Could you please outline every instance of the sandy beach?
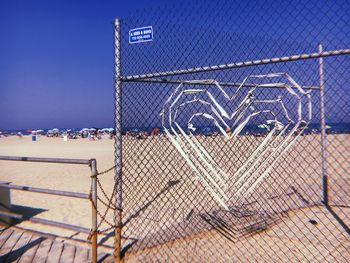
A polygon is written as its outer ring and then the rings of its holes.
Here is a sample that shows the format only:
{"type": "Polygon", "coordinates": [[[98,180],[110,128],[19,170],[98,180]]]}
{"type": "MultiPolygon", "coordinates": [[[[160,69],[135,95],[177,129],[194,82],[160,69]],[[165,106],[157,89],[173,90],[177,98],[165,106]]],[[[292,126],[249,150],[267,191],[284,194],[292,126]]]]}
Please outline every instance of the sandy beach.
{"type": "MultiPolygon", "coordinates": [[[[26,136],[20,138],[16,137],[0,138],[0,155],[15,156],[49,157],[62,158],[72,158],[85,159],[96,158],[98,162],[98,169],[102,171],[113,166],[114,160],[114,154],[113,141],[107,138],[97,141],[91,141],[87,139],[65,141],[61,138],[54,138],[38,137],[36,142],[31,141],[31,136],[26,136]]],[[[0,181],[12,182],[12,184],[52,189],[84,193],[89,193],[91,180],[90,179],[90,167],[83,165],[33,163],[0,161],[1,171],[0,181]]],[[[91,228],[91,207],[90,202],[86,200],[33,193],[22,191],[11,191],[11,200],[13,204],[42,210],[36,217],[91,228]]],[[[22,227],[59,235],[70,236],[75,233],[71,231],[27,222],[23,222],[20,226],[22,227]]],[[[101,182],[106,186],[107,192],[114,181],[112,172],[101,178],[101,182]]],[[[86,240],[86,235],[82,234],[76,237],[86,240]]]]}
{"type": "MultiPolygon", "coordinates": [[[[205,194],[202,186],[196,182],[190,169],[164,136],[139,140],[129,137],[123,137],[124,223],[123,235],[138,240],[128,251],[127,257],[131,262],[165,256],[169,259],[180,262],[185,258],[178,258],[177,250],[186,250],[187,259],[196,258],[192,253],[202,253],[200,258],[213,260],[212,253],[231,251],[227,256],[239,260],[244,258],[245,250],[250,250],[249,256],[255,253],[258,259],[263,246],[267,245],[277,261],[282,259],[281,253],[291,254],[291,259],[299,260],[308,259],[314,254],[309,251],[318,251],[320,259],[330,259],[321,255],[326,251],[338,251],[340,244],[329,242],[329,225],[333,226],[332,235],[336,235],[350,246],[349,236],[324,208],[320,207],[322,198],[320,170],[319,135],[301,136],[296,148],[283,158],[263,184],[244,202],[244,211],[256,211],[256,215],[240,217],[235,214],[221,214],[218,204],[205,194]],[[216,227],[203,220],[204,216],[213,216],[212,211],[216,212],[217,217],[235,228],[231,233],[231,239],[217,231],[216,227]],[[291,248],[280,251],[278,247],[283,247],[292,244],[302,251],[306,251],[304,256],[298,256],[298,251],[291,248]],[[312,230],[312,225],[307,221],[312,218],[319,222],[317,233],[312,230]],[[261,231],[249,230],[253,225],[260,227],[261,231]],[[318,238],[317,244],[309,241],[318,238]],[[285,233],[292,231],[291,236],[285,233]]],[[[98,141],[83,139],[65,141],[61,138],[39,137],[34,143],[28,135],[22,138],[10,137],[0,139],[0,155],[15,156],[54,157],[87,159],[96,158],[99,172],[114,166],[114,141],[106,137],[98,141]]],[[[0,180],[22,185],[86,193],[90,191],[90,169],[86,166],[0,161],[1,171],[0,180]]],[[[12,204],[41,210],[36,217],[82,226],[87,228],[91,228],[91,208],[89,201],[71,198],[44,195],[19,191],[11,191],[12,204]]],[[[222,144],[219,139],[202,138],[202,142],[209,151],[216,154],[219,165],[225,166],[228,151],[236,154],[230,156],[232,165],[229,170],[233,174],[244,157],[244,144],[253,139],[243,135],[239,141],[222,144]],[[215,145],[210,140],[217,140],[215,145]]],[[[334,162],[329,164],[328,171],[332,174],[330,192],[332,205],[349,204],[349,172],[334,162]]],[[[23,222],[19,226],[45,232],[86,240],[86,235],[33,223],[23,222]]],[[[349,135],[330,135],[327,140],[333,156],[342,156],[341,147],[333,147],[335,141],[349,144],[349,135]]],[[[112,193],[115,175],[111,172],[100,177],[101,182],[107,193],[112,193]]],[[[338,209],[339,217],[349,220],[349,208],[338,209]]],[[[342,257],[349,260],[349,252],[343,251],[342,257]]],[[[122,244],[128,244],[133,239],[124,239],[122,244]]],[[[112,244],[111,237],[105,244],[112,244]]],[[[112,220],[112,212],[107,217],[112,220]]],[[[229,203],[234,207],[239,204],[229,203]]],[[[103,223],[102,228],[109,226],[103,223]]]]}

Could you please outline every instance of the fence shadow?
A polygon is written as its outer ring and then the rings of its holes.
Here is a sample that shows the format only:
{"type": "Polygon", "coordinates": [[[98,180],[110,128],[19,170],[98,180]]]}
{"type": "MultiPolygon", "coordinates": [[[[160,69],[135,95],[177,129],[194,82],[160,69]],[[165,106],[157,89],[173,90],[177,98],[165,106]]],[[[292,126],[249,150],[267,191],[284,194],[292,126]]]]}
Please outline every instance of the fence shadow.
{"type": "MultiPolygon", "coordinates": [[[[201,219],[211,226],[212,229],[216,231],[225,238],[230,241],[234,243],[241,238],[245,237],[249,237],[258,233],[265,231],[275,224],[281,221],[281,217],[280,213],[273,215],[262,215],[253,211],[246,211],[231,209],[231,211],[220,211],[208,212],[200,215],[201,219]]],[[[282,216],[286,215],[282,212],[282,216]]]]}
{"type": "Polygon", "coordinates": [[[32,207],[16,205],[12,205],[11,207],[11,211],[15,213],[21,214],[25,220],[35,216],[43,212],[48,211],[47,209],[36,208],[32,207]]]}
{"type": "Polygon", "coordinates": [[[122,225],[123,226],[127,225],[132,219],[137,218],[141,214],[153,203],[157,200],[164,194],[172,188],[176,186],[180,181],[181,180],[170,180],[166,186],[161,190],[149,201],[148,202],[138,209],[127,218],[122,225]]]}
{"type": "Polygon", "coordinates": [[[13,250],[4,255],[0,256],[0,262],[13,262],[19,259],[26,251],[39,244],[46,239],[45,237],[41,237],[37,239],[15,250],[13,250]]]}
{"type": "Polygon", "coordinates": [[[337,214],[332,208],[332,207],[326,204],[325,203],[325,207],[330,213],[334,218],[340,225],[345,231],[350,237],[350,229],[347,225],[337,214]]]}
{"type": "Polygon", "coordinates": [[[11,205],[11,207],[8,207],[1,204],[1,207],[4,207],[12,213],[18,214],[18,215],[22,216],[22,219],[16,219],[14,218],[12,219],[10,225],[8,222],[1,219],[0,218],[0,222],[1,222],[7,225],[12,226],[16,225],[37,215],[43,212],[47,211],[47,209],[44,209],[31,207],[16,205],[11,205]]]}
{"type": "MultiPolygon", "coordinates": [[[[129,222],[138,217],[149,208],[151,204],[152,204],[157,200],[164,194],[177,185],[180,181],[181,180],[170,180],[165,187],[158,192],[152,199],[139,208],[133,213],[122,223],[122,227],[127,225],[129,222]]],[[[114,230],[110,232],[99,241],[98,245],[101,245],[105,243],[110,238],[114,236],[115,232],[114,230]]],[[[126,244],[122,251],[120,253],[125,254],[127,250],[131,248],[138,240],[136,239],[132,239],[131,243],[126,244]]]]}

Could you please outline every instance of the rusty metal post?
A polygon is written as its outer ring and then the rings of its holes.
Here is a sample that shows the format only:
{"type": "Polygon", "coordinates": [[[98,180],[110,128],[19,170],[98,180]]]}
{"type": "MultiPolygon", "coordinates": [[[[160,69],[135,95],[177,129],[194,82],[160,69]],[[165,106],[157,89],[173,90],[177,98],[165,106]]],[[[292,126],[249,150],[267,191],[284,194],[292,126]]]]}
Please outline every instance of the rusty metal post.
{"type": "MultiPolygon", "coordinates": [[[[326,168],[326,134],[325,113],[324,91],[323,65],[323,59],[321,56],[319,59],[319,66],[320,88],[320,115],[321,137],[321,169],[322,177],[323,199],[323,203],[328,206],[328,178],[326,168]]],[[[321,43],[318,47],[318,52],[321,53],[323,52],[323,48],[321,43]]]]}
{"type": "Polygon", "coordinates": [[[97,163],[95,159],[91,159],[90,168],[91,166],[91,191],[92,211],[92,226],[91,231],[92,229],[91,242],[92,258],[92,262],[95,263],[97,262],[97,237],[98,239],[97,232],[97,173],[98,175],[97,168],[97,163]]]}
{"type": "Polygon", "coordinates": [[[122,215],[122,124],[122,94],[121,85],[122,87],[121,78],[121,23],[119,19],[115,19],[114,26],[114,31],[115,59],[114,63],[115,63],[114,69],[115,71],[114,80],[115,108],[115,130],[116,134],[115,139],[115,182],[116,186],[115,201],[115,205],[117,209],[114,211],[115,235],[114,253],[113,253],[115,262],[118,263],[123,262],[121,251],[121,237],[122,215]]]}

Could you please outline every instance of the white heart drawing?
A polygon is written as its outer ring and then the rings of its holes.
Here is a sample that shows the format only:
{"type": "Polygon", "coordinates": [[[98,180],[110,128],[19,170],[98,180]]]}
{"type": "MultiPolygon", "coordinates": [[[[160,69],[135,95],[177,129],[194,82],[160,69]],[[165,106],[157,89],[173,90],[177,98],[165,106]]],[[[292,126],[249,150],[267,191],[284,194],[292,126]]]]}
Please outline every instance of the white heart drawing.
{"type": "Polygon", "coordinates": [[[312,113],[310,92],[307,92],[286,73],[271,73],[264,75],[251,75],[245,78],[231,97],[227,93],[216,80],[198,80],[184,81],[178,85],[166,101],[161,113],[163,129],[166,135],[201,181],[207,190],[225,209],[229,210],[227,201],[234,198],[239,199],[251,193],[269,174],[280,158],[288,151],[310,122],[312,113]],[[262,115],[267,115],[271,117],[266,120],[266,127],[270,127],[266,136],[259,146],[252,153],[234,175],[229,177],[196,138],[193,133],[196,129],[193,124],[194,119],[200,117],[211,121],[227,140],[237,137],[253,118],[262,115]],[[255,95],[257,89],[277,87],[285,91],[297,101],[295,107],[294,118],[290,116],[282,96],[272,94],[273,98],[261,99],[255,95]],[[179,115],[186,107],[194,105],[200,106],[208,111],[199,111],[193,112],[187,122],[188,135],[178,122],[179,115]],[[236,104],[230,115],[214,96],[218,91],[227,103],[236,104]],[[206,85],[211,88],[193,89],[183,89],[186,84],[197,84],[206,85]],[[269,109],[271,105],[280,107],[281,114],[269,109]],[[244,88],[247,92],[239,102],[239,96],[244,88]],[[307,114],[303,114],[303,104],[306,104],[307,114]],[[269,79],[268,83],[257,83],[263,79],[269,79]],[[226,192],[229,187],[232,194],[229,198],[226,192]],[[281,82],[272,82],[277,79],[285,80],[281,82]],[[279,115],[283,115],[282,119],[279,115]]]}

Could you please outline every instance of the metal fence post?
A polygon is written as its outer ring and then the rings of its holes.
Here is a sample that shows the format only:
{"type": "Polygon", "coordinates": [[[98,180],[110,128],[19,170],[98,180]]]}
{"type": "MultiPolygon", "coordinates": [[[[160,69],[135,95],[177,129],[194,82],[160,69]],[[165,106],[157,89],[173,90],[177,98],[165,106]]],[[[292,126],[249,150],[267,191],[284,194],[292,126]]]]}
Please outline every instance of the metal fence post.
{"type": "MultiPolygon", "coordinates": [[[[325,115],[324,94],[324,88],[323,67],[323,59],[321,56],[319,59],[320,91],[320,111],[321,119],[320,117],[321,125],[321,170],[322,176],[323,198],[323,203],[328,206],[328,177],[326,173],[326,136],[325,129],[326,131],[325,122],[325,115]]],[[[321,43],[318,47],[318,52],[321,53],[323,52],[323,48],[321,43]]]]}
{"type": "Polygon", "coordinates": [[[122,119],[121,120],[122,115],[121,110],[122,112],[122,104],[121,95],[122,97],[121,85],[121,23],[119,19],[116,19],[114,25],[115,33],[114,37],[115,45],[115,74],[114,78],[115,90],[115,130],[116,134],[115,141],[115,183],[116,185],[115,202],[116,209],[114,213],[114,220],[116,228],[115,231],[115,235],[114,256],[115,262],[122,262],[121,249],[121,236],[122,214],[122,129],[121,125],[122,119]]]}
{"type": "Polygon", "coordinates": [[[91,159],[91,191],[92,211],[92,234],[91,238],[92,248],[91,246],[92,252],[92,262],[95,263],[97,262],[97,176],[97,163],[95,159],[91,159]]]}

